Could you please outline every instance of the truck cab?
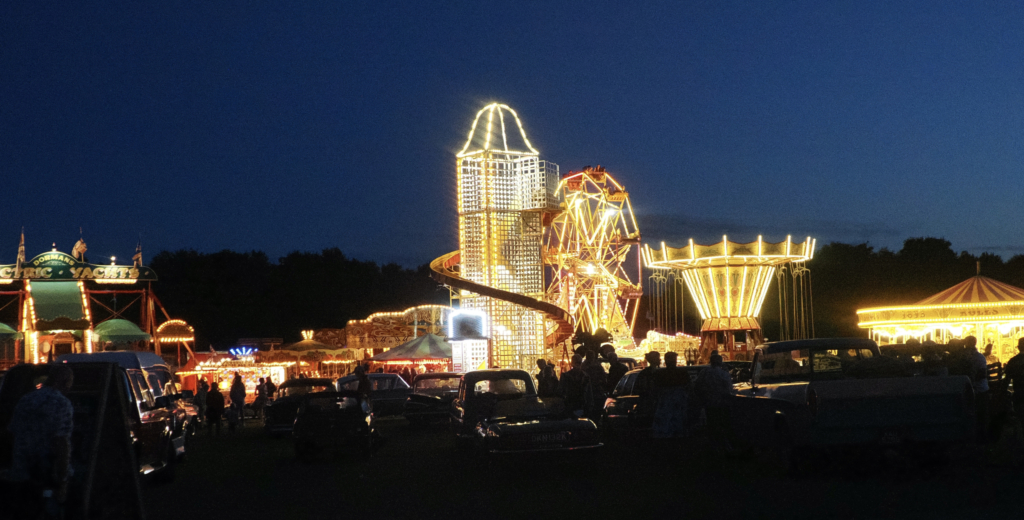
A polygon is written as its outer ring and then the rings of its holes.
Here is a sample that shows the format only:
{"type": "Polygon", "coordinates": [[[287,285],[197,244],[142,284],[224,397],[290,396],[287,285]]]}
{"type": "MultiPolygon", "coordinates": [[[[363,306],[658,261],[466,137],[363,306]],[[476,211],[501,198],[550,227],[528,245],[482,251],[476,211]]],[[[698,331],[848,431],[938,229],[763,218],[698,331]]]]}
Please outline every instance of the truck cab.
{"type": "Polygon", "coordinates": [[[896,445],[906,443],[943,443],[972,439],[974,422],[973,393],[969,379],[964,376],[911,376],[888,358],[881,358],[876,342],[865,338],[836,338],[771,342],[757,347],[754,353],[749,381],[738,384],[735,397],[730,404],[734,432],[743,440],[756,445],[821,446],[896,445]]]}

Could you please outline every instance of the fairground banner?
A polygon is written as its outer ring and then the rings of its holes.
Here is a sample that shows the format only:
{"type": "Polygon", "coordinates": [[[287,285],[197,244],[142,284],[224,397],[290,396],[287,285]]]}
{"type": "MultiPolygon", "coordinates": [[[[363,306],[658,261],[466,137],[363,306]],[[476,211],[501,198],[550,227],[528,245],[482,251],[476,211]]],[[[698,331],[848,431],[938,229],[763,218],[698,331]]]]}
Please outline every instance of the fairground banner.
{"type": "Polygon", "coordinates": [[[128,283],[135,281],[157,281],[157,276],[150,268],[142,266],[97,265],[77,261],[74,257],[65,253],[53,251],[41,254],[22,264],[19,270],[16,264],[0,265],[0,283],[9,283],[15,280],[48,281],[68,281],[89,280],[110,282],[117,281],[128,283]]]}

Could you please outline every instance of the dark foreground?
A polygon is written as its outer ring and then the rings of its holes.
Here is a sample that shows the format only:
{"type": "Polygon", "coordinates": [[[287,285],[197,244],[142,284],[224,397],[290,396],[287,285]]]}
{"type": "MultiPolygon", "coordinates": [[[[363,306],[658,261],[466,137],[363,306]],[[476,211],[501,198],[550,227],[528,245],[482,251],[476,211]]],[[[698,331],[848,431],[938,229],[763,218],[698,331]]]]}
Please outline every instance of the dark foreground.
{"type": "Polygon", "coordinates": [[[153,520],[191,518],[282,519],[359,518],[590,518],[959,518],[1020,518],[1024,511],[1024,473],[1011,461],[1021,459],[1020,442],[1005,440],[986,450],[967,447],[952,452],[952,461],[938,468],[926,467],[902,456],[856,456],[818,463],[796,478],[785,474],[773,454],[717,454],[700,440],[679,444],[609,445],[593,456],[534,455],[487,461],[456,451],[445,429],[413,429],[401,418],[378,423],[388,442],[373,458],[327,455],[312,465],[297,462],[289,439],[268,439],[254,421],[239,432],[209,439],[204,432],[194,438],[188,462],[179,466],[174,484],[145,486],[146,516],[153,520]]]}

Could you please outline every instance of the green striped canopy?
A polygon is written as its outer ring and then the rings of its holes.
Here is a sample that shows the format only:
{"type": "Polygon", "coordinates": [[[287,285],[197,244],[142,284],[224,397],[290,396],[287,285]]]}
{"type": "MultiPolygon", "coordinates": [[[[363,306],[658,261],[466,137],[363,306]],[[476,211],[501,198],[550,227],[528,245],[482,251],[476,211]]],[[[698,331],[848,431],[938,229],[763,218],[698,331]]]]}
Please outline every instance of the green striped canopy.
{"type": "Polygon", "coordinates": [[[136,325],[128,320],[120,319],[111,319],[101,323],[95,327],[94,332],[101,343],[108,342],[121,343],[139,341],[149,341],[152,337],[143,331],[136,325]]]}
{"type": "Polygon", "coordinates": [[[0,323],[0,339],[22,339],[23,337],[22,333],[17,331],[11,327],[5,324],[0,323]]]}

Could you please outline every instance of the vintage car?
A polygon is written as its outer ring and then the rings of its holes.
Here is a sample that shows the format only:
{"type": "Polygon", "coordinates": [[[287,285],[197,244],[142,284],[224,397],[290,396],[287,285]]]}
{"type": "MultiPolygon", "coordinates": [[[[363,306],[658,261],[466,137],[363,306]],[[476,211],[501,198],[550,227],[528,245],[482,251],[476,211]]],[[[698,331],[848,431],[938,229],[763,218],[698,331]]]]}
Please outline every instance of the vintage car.
{"type": "MultiPolygon", "coordinates": [[[[172,375],[166,362],[155,354],[143,352],[104,352],[92,354],[72,354],[60,356],[56,362],[67,363],[74,372],[77,368],[81,373],[94,372],[97,363],[116,366],[123,384],[118,386],[123,392],[124,402],[128,404],[127,425],[139,473],[159,480],[168,481],[174,479],[176,463],[184,458],[191,429],[191,418],[178,395],[163,395],[163,388],[172,375]]],[[[22,364],[14,367],[7,373],[0,391],[0,430],[4,430],[16,403],[21,396],[35,388],[48,374],[50,365],[34,365],[22,364]]],[[[68,397],[76,408],[76,428],[80,417],[87,418],[78,411],[88,409],[95,403],[79,402],[78,385],[87,385],[90,381],[85,376],[76,378],[68,397]]],[[[75,436],[83,431],[77,430],[75,436]]]]}
{"type": "Polygon", "coordinates": [[[868,338],[836,338],[772,342],[755,348],[750,380],[737,385],[735,397],[730,400],[730,414],[733,432],[737,439],[748,444],[802,448],[837,448],[847,446],[935,446],[972,440],[975,428],[974,395],[970,380],[965,376],[903,376],[902,365],[893,370],[895,359],[880,357],[878,345],[868,338]]]}
{"type": "MultiPolygon", "coordinates": [[[[611,434],[637,437],[642,437],[649,434],[653,417],[642,417],[636,414],[636,406],[639,399],[636,381],[642,369],[635,369],[626,373],[620,380],[605,402],[600,423],[603,430],[611,434]]],[[[746,373],[749,379],[750,362],[742,361],[725,361],[725,366],[729,371],[735,382],[746,373]]],[[[692,381],[696,381],[700,374],[709,365],[688,365],[683,367],[688,373],[692,381]]],[[[695,414],[694,422],[699,421],[695,414]]]]}
{"type": "Polygon", "coordinates": [[[462,375],[457,373],[442,372],[421,374],[414,378],[411,391],[405,402],[403,414],[410,424],[417,425],[428,423],[444,422],[448,417],[451,403],[457,395],[462,375]]]}
{"type": "MultiPolygon", "coordinates": [[[[372,373],[368,374],[371,384],[370,400],[373,413],[376,417],[381,417],[393,415],[401,415],[408,395],[412,389],[400,375],[392,373],[372,373]]],[[[358,378],[355,374],[338,379],[337,384],[338,391],[345,390],[357,391],[358,386],[358,378]]]]}
{"type": "Polygon", "coordinates": [[[374,423],[374,417],[362,395],[353,391],[336,392],[330,391],[305,394],[301,397],[292,433],[297,457],[301,460],[308,462],[314,460],[322,451],[329,450],[350,452],[363,456],[371,455],[378,438],[374,423]]]}
{"type": "Polygon", "coordinates": [[[306,394],[335,391],[334,382],[328,378],[300,378],[284,381],[278,387],[276,398],[265,406],[264,411],[265,420],[264,427],[265,431],[272,436],[277,437],[291,432],[293,427],[298,409],[306,394]]]}
{"type": "Polygon", "coordinates": [[[177,386],[173,384],[174,376],[168,364],[162,357],[150,352],[99,352],[95,353],[67,354],[58,357],[55,362],[71,364],[95,362],[114,362],[123,370],[132,391],[126,396],[136,414],[130,414],[133,425],[132,434],[136,442],[136,451],[141,473],[145,475],[158,471],[162,480],[171,480],[174,476],[174,464],[184,459],[188,440],[194,432],[193,422],[196,416],[188,413],[188,407],[183,395],[177,391],[177,386]]]}
{"type": "Polygon", "coordinates": [[[537,396],[533,379],[526,371],[511,369],[491,369],[469,372],[463,377],[458,394],[451,404],[450,420],[458,447],[475,446],[479,451],[489,454],[548,451],[570,451],[600,448],[603,444],[599,440],[596,425],[588,419],[566,415],[560,399],[541,400],[537,396]]]}

